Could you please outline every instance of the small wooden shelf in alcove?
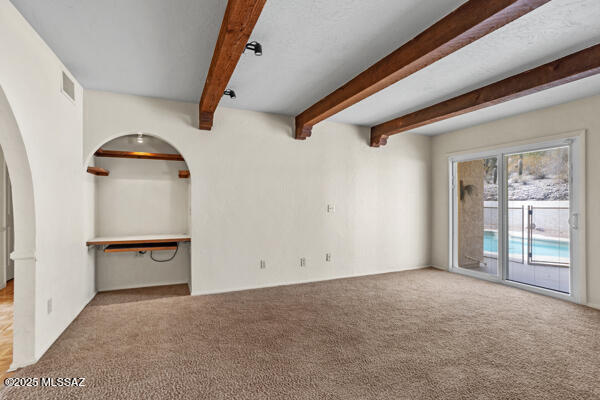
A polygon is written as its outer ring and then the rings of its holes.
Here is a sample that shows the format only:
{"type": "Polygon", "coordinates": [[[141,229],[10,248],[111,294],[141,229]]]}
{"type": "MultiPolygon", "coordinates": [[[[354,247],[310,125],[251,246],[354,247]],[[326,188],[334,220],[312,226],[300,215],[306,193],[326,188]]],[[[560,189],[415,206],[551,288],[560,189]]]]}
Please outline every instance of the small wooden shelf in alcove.
{"type": "Polygon", "coordinates": [[[184,161],[184,158],[179,154],[152,153],[144,152],[136,152],[122,151],[110,150],[98,149],[94,155],[97,157],[124,158],[135,159],[148,159],[155,160],[178,161],[184,161]]]}
{"type": "Polygon", "coordinates": [[[179,243],[186,242],[191,242],[191,237],[186,234],[165,234],[161,235],[146,235],[132,236],[110,237],[101,237],[92,239],[86,242],[86,246],[106,246],[103,251],[107,253],[124,252],[155,251],[162,250],[176,250],[179,243]]]}
{"type": "Polygon", "coordinates": [[[109,175],[109,171],[105,169],[98,167],[91,167],[91,166],[87,168],[87,172],[94,175],[99,176],[107,176],[109,175]]]}
{"type": "Polygon", "coordinates": [[[165,243],[155,243],[133,244],[116,244],[108,245],[104,250],[105,253],[126,252],[154,251],[173,250],[177,250],[178,242],[167,242],[165,243]]]}
{"type": "Polygon", "coordinates": [[[99,237],[91,239],[86,242],[86,246],[95,245],[103,245],[126,244],[136,244],[159,243],[182,242],[191,242],[191,237],[187,234],[158,234],[154,235],[121,236],[109,237],[99,237]]]}

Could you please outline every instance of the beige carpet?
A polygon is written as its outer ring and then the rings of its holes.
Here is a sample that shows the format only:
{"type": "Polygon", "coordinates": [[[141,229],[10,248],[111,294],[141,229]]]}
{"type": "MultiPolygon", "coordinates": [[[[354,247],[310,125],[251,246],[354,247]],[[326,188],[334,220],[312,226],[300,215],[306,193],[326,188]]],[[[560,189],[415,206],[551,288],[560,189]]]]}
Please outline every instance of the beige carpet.
{"type": "Polygon", "coordinates": [[[124,295],[102,294],[88,306],[37,364],[18,371],[17,377],[86,377],[86,388],[3,388],[0,397],[16,399],[600,399],[600,311],[507,287],[431,269],[367,277],[200,297],[179,296],[181,289],[149,289],[146,297],[143,290],[124,295]],[[164,290],[165,298],[156,298],[156,290],[164,290]]]}
{"type": "Polygon", "coordinates": [[[131,302],[145,301],[178,296],[186,296],[190,294],[189,289],[187,284],[183,284],[179,285],[175,285],[119,290],[99,293],[89,304],[89,306],[102,306],[114,304],[123,304],[131,302]]]}

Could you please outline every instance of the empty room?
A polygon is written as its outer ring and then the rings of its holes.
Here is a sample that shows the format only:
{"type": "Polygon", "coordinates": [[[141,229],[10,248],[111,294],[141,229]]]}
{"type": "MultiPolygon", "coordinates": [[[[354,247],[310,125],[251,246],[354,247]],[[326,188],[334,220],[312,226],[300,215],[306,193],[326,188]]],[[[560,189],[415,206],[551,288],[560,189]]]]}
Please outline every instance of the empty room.
{"type": "Polygon", "coordinates": [[[0,0],[0,376],[0,399],[600,399],[600,0],[46,0],[0,0]]]}

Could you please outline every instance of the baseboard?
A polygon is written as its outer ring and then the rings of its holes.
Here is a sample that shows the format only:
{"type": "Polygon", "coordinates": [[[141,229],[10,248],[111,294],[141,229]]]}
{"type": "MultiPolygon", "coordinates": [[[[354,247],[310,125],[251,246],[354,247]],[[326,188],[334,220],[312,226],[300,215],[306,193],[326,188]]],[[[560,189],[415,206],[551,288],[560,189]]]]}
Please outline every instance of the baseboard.
{"type": "Polygon", "coordinates": [[[189,281],[175,281],[173,282],[163,282],[147,284],[142,284],[131,286],[126,285],[124,286],[117,286],[99,289],[98,292],[103,292],[119,290],[131,289],[162,286],[175,285],[186,284],[189,286],[189,281]]]}
{"type": "Polygon", "coordinates": [[[94,291],[91,296],[87,299],[75,314],[72,319],[68,322],[63,330],[40,351],[40,354],[33,359],[28,361],[16,364],[12,362],[7,372],[11,372],[19,368],[22,368],[29,365],[35,364],[48,350],[65,331],[79,315],[87,305],[91,302],[98,292],[94,291]]]}
{"type": "Polygon", "coordinates": [[[431,267],[444,271],[448,271],[449,269],[446,267],[444,267],[436,265],[431,264],[431,267]]]}
{"type": "Polygon", "coordinates": [[[585,304],[589,307],[600,310],[600,304],[590,303],[585,304]]]}
{"type": "Polygon", "coordinates": [[[12,372],[24,367],[35,364],[40,359],[38,358],[36,359],[32,359],[19,364],[11,363],[7,372],[12,372]]]}
{"type": "Polygon", "coordinates": [[[431,267],[431,265],[427,264],[428,265],[405,267],[398,269],[394,269],[365,273],[350,274],[320,279],[314,279],[294,281],[286,281],[275,283],[262,285],[238,287],[233,288],[221,289],[213,291],[199,291],[191,293],[193,296],[202,295],[207,295],[228,293],[249,290],[277,287],[320,282],[324,282],[333,280],[353,278],[366,276],[379,275],[390,273],[399,272],[422,269],[431,267]]]}

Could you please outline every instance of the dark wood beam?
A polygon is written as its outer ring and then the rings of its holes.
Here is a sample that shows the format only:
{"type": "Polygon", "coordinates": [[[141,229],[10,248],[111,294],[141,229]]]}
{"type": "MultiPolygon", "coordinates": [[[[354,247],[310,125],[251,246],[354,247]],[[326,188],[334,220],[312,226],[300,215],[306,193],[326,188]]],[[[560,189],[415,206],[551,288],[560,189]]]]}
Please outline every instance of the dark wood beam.
{"type": "Polygon", "coordinates": [[[205,130],[211,130],[213,123],[213,115],[241,56],[256,23],[267,0],[229,0],[222,23],[203,91],[199,106],[199,128],[205,130]]]}
{"type": "Polygon", "coordinates": [[[312,126],[321,121],[355,104],[381,90],[416,72],[509,23],[546,3],[551,0],[470,0],[417,36],[324,98],[296,116],[296,139],[304,140],[311,135],[312,126]]]}
{"type": "Polygon", "coordinates": [[[179,170],[178,175],[179,178],[186,179],[190,177],[190,171],[188,170],[179,170]]]}
{"type": "Polygon", "coordinates": [[[385,145],[389,136],[449,118],[498,104],[584,78],[600,73],[600,43],[581,51],[475,90],[423,109],[383,123],[371,128],[371,146],[376,147],[385,145]]]}
{"type": "Polygon", "coordinates": [[[141,159],[163,160],[172,161],[184,161],[184,157],[179,154],[152,153],[144,152],[137,152],[121,151],[98,149],[93,156],[100,157],[120,158],[141,159]]]}

